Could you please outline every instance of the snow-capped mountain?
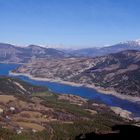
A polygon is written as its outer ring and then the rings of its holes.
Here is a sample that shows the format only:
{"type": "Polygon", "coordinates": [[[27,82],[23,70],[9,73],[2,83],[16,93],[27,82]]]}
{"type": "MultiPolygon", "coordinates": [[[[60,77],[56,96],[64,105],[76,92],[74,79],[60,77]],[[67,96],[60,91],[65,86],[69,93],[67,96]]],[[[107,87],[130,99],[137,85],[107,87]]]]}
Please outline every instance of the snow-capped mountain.
{"type": "Polygon", "coordinates": [[[131,41],[121,42],[117,44],[109,46],[98,48],[88,48],[76,50],[71,51],[70,53],[77,56],[81,56],[92,57],[106,55],[111,53],[115,53],[126,50],[140,50],[140,40],[134,40],[136,41],[131,41]]]}

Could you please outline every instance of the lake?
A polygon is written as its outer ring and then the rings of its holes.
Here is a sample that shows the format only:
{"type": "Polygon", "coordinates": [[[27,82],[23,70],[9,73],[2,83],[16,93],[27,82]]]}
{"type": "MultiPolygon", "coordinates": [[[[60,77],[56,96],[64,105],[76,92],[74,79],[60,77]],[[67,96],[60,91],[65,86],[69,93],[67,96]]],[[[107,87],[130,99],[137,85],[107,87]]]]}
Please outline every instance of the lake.
{"type": "MultiPolygon", "coordinates": [[[[124,100],[111,95],[108,95],[100,93],[93,89],[84,87],[77,87],[63,84],[51,82],[43,81],[37,81],[27,78],[29,77],[23,76],[13,76],[35,85],[47,86],[50,90],[56,93],[69,94],[77,95],[88,99],[95,100],[95,101],[103,103],[109,106],[121,107],[121,108],[132,112],[135,116],[140,117],[140,104],[128,101],[129,100],[124,100]]],[[[20,65],[16,64],[2,64],[1,62],[0,67],[0,75],[6,76],[10,76],[8,72],[18,67],[20,65]]]]}

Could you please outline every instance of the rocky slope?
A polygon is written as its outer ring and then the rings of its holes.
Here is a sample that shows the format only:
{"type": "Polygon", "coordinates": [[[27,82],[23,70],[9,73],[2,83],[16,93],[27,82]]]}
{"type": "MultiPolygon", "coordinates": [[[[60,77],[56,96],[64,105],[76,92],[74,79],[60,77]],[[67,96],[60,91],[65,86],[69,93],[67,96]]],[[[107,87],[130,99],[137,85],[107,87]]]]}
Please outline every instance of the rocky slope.
{"type": "Polygon", "coordinates": [[[20,67],[14,72],[19,73],[29,74],[35,77],[47,78],[55,80],[60,80],[78,83],[86,85],[91,85],[101,87],[106,90],[116,91],[117,92],[124,95],[128,95],[133,96],[140,97],[140,52],[138,51],[133,50],[129,50],[127,51],[123,51],[118,53],[112,54],[106,56],[91,58],[67,58],[59,60],[41,60],[26,64],[20,67]]]}

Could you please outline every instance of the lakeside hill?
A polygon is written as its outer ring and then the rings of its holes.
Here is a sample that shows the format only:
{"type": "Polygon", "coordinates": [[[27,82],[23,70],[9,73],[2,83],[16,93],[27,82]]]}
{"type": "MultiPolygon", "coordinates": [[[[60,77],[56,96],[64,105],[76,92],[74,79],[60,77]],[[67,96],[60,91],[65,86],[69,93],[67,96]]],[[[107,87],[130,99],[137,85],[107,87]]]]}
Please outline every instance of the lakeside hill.
{"type": "Polygon", "coordinates": [[[124,118],[122,118],[114,113],[111,108],[103,104],[92,101],[88,101],[88,100],[75,95],[57,94],[52,93],[46,89],[42,87],[39,88],[13,78],[1,77],[0,81],[4,86],[0,86],[0,127],[1,125],[0,132],[0,139],[7,140],[17,140],[21,139],[32,140],[46,140],[46,139],[50,140],[54,139],[55,140],[64,140],[69,139],[73,140],[81,134],[91,133],[92,132],[96,132],[97,134],[112,133],[112,126],[117,125],[128,124],[132,122],[124,118]],[[23,94],[22,88],[28,90],[23,94]],[[13,92],[10,91],[12,86],[14,87],[13,92]]]}
{"type": "Polygon", "coordinates": [[[113,91],[118,92],[115,94],[129,95],[133,97],[140,97],[140,51],[132,50],[128,50],[108,55],[99,57],[91,58],[66,58],[59,60],[49,60],[49,61],[45,59],[43,60],[33,61],[32,63],[28,63],[21,66],[13,72],[19,73],[28,74],[34,77],[43,78],[47,78],[60,81],[60,80],[65,81],[83,84],[86,85],[96,86],[97,87],[107,91],[113,91]]]}
{"type": "Polygon", "coordinates": [[[0,77],[0,94],[4,94],[3,93],[6,95],[26,95],[24,96],[28,95],[26,96],[33,94],[31,93],[43,92],[49,89],[46,89],[48,88],[38,86],[34,86],[18,79],[12,78],[1,76],[0,77]]]}

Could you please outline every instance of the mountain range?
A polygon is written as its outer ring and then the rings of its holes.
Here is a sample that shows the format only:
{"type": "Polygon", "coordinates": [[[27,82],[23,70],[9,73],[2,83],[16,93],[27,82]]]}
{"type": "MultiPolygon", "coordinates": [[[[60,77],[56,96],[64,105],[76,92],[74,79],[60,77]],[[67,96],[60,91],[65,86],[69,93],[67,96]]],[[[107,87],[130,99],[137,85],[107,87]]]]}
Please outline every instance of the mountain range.
{"type": "Polygon", "coordinates": [[[18,47],[14,45],[2,43],[0,43],[0,62],[4,62],[21,63],[25,63],[34,59],[38,59],[47,58],[49,59],[54,58],[58,58],[67,57],[70,56],[61,51],[51,48],[45,48],[40,46],[34,45],[30,45],[26,47],[18,47]]]}
{"type": "Polygon", "coordinates": [[[104,47],[96,48],[98,47],[91,48],[87,48],[75,50],[71,50],[69,53],[76,56],[81,56],[90,57],[101,56],[106,55],[111,53],[115,53],[126,50],[140,50],[140,40],[135,40],[137,41],[130,41],[122,42],[117,44],[104,47]]]}
{"type": "Polygon", "coordinates": [[[61,49],[55,48],[57,49],[51,48],[43,47],[36,45],[30,45],[26,47],[21,47],[9,44],[4,43],[0,43],[0,62],[21,63],[26,63],[35,59],[45,59],[43,58],[52,59],[58,59],[70,57],[90,57],[101,56],[106,55],[111,53],[115,53],[126,50],[140,50],[140,41],[138,40],[134,41],[131,41],[123,42],[113,45],[105,47],[97,48],[97,47],[81,49],[74,50],[72,49],[61,49]]]}

